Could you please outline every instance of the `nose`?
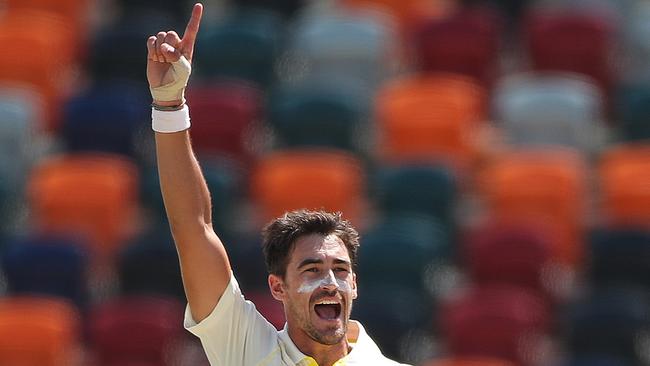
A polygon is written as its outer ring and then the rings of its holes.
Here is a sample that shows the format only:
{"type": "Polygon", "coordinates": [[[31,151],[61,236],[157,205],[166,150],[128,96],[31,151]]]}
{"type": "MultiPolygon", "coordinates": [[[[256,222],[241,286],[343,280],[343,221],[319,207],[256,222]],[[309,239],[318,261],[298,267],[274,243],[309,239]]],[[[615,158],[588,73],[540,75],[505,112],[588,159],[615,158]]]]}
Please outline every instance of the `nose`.
{"type": "Polygon", "coordinates": [[[337,290],[339,286],[338,285],[336,281],[336,278],[333,271],[329,270],[326,275],[321,281],[321,288],[326,290],[331,291],[337,290]]]}

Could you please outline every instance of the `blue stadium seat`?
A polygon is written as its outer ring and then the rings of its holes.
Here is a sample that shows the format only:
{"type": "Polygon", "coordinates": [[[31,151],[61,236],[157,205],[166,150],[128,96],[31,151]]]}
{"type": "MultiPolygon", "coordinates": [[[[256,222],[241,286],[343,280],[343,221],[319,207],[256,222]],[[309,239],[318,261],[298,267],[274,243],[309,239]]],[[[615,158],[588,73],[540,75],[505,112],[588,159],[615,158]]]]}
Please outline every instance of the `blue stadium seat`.
{"type": "Polygon", "coordinates": [[[645,337],[650,329],[650,304],[647,291],[623,287],[598,288],[591,296],[573,305],[567,315],[566,346],[571,353],[596,353],[620,358],[631,364],[642,364],[643,357],[642,352],[647,346],[645,337]]]}
{"type": "Polygon", "coordinates": [[[617,113],[620,125],[621,138],[628,141],[650,140],[650,123],[648,123],[648,115],[650,115],[650,85],[641,83],[634,85],[626,85],[622,87],[617,96],[616,105],[617,113]]]}
{"type": "Polygon", "coordinates": [[[83,246],[75,240],[61,237],[39,237],[32,236],[24,238],[13,240],[4,251],[2,258],[2,264],[7,280],[9,294],[36,294],[62,297],[71,301],[81,308],[85,306],[88,300],[87,285],[88,256],[83,246]]]}
{"type": "Polygon", "coordinates": [[[634,284],[645,287],[650,292],[650,231],[634,230],[598,230],[591,235],[590,244],[590,251],[591,255],[589,269],[590,283],[600,286],[609,285],[630,285],[634,284]]]}
{"type": "Polygon", "coordinates": [[[141,143],[138,139],[144,130],[149,128],[150,122],[150,110],[149,105],[151,98],[147,89],[140,86],[126,83],[100,83],[70,100],[66,105],[63,123],[61,129],[61,136],[67,149],[71,151],[93,151],[115,153],[135,157],[136,153],[135,148],[136,144],[141,143]]]}

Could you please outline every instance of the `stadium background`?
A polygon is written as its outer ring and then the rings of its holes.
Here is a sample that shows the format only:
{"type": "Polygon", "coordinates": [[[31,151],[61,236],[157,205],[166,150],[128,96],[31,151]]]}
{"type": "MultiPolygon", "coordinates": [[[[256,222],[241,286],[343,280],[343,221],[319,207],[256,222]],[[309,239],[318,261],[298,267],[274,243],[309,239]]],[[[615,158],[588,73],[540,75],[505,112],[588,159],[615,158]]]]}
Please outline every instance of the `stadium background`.
{"type": "MultiPolygon", "coordinates": [[[[188,95],[193,123],[192,137],[213,197],[215,228],[225,242],[244,292],[275,326],[283,326],[282,307],[269,296],[258,234],[264,222],[287,209],[305,207],[342,211],[362,232],[359,275],[360,295],[353,312],[390,357],[418,365],[507,365],[636,366],[650,363],[650,2],[641,0],[520,1],[386,0],[307,1],[303,0],[207,0],[188,95]]],[[[166,223],[156,175],[145,68],[146,37],[160,30],[182,30],[192,8],[189,1],[105,0],[0,0],[0,233],[0,366],[90,365],[133,366],[208,365],[198,342],[182,329],[183,296],[175,250],[166,223]]]]}

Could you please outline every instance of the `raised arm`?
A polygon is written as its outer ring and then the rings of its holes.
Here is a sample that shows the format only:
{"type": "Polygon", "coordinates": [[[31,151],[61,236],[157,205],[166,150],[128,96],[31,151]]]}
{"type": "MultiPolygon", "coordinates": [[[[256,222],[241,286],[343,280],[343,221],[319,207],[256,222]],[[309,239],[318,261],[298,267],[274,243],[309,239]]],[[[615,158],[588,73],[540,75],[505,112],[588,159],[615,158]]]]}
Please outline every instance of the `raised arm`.
{"type": "MultiPolygon", "coordinates": [[[[231,270],[225,249],[212,227],[210,195],[197,160],[192,149],[188,129],[177,132],[155,132],[158,166],[162,193],[172,232],[179,255],[184,287],[193,318],[197,323],[206,318],[213,310],[229,282],[231,270]]],[[[182,39],[175,31],[161,32],[147,40],[148,57],[147,68],[147,76],[154,100],[154,105],[172,110],[176,109],[184,104],[183,92],[189,76],[195,40],[198,32],[203,9],[201,4],[196,4],[182,39]]],[[[155,111],[160,117],[177,116],[183,111],[155,111]]]]}

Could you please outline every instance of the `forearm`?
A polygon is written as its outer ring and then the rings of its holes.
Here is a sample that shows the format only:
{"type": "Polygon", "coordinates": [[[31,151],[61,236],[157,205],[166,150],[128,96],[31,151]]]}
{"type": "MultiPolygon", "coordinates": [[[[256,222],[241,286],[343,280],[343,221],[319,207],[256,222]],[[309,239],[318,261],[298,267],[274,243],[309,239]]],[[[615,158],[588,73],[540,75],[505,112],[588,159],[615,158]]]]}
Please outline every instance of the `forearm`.
{"type": "Polygon", "coordinates": [[[162,194],[171,228],[175,236],[181,237],[194,235],[198,230],[203,231],[207,226],[211,226],[211,206],[210,195],[199,165],[192,149],[188,130],[175,133],[156,133],[156,150],[162,194]]]}

